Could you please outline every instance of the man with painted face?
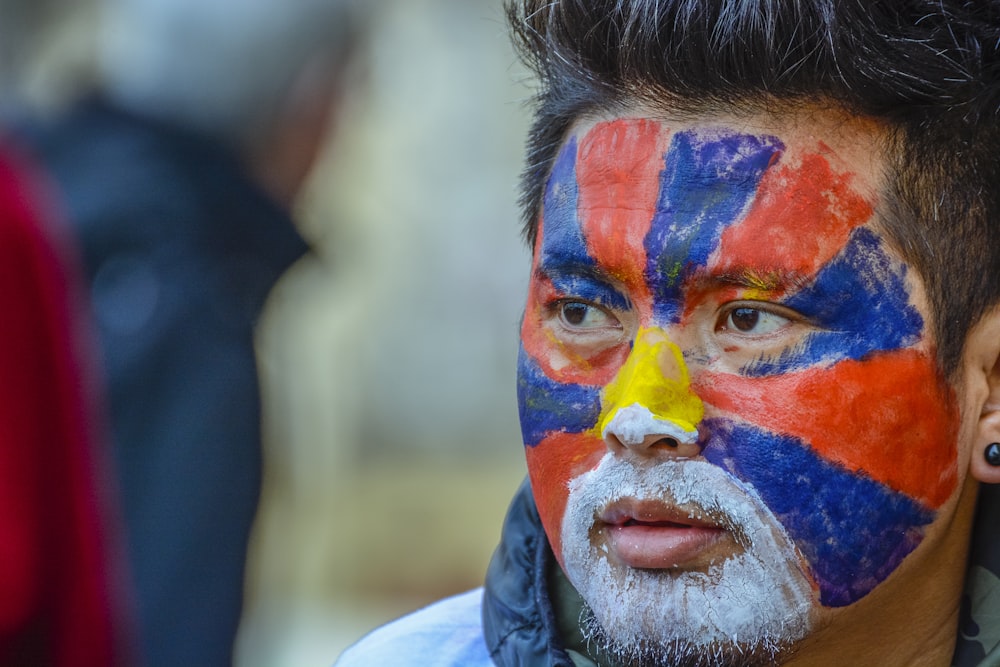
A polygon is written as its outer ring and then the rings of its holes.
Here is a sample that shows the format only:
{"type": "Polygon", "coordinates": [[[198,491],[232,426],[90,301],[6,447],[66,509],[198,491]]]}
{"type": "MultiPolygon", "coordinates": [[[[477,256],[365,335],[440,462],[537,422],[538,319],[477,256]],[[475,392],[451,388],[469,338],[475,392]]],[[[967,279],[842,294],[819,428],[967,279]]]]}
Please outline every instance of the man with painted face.
{"type": "Polygon", "coordinates": [[[517,390],[530,480],[514,500],[483,590],[453,598],[375,632],[343,657],[343,664],[538,665],[1000,665],[1000,593],[994,483],[1000,482],[1000,140],[1000,2],[915,2],[596,0],[524,0],[508,7],[517,44],[541,80],[523,193],[533,264],[521,335],[517,390]]]}

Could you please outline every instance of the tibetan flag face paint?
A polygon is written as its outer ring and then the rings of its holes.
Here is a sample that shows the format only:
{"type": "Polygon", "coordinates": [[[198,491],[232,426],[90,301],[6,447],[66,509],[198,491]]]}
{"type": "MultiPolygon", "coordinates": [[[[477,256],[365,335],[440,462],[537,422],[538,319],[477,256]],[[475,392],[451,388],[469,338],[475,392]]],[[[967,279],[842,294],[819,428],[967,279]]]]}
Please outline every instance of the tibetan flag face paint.
{"type": "MultiPolygon", "coordinates": [[[[518,379],[520,417],[534,494],[549,540],[563,565],[579,544],[563,544],[570,493],[615,458],[645,470],[651,462],[707,465],[725,476],[778,528],[814,600],[824,607],[850,606],[885,580],[916,547],[958,484],[956,448],[959,416],[954,394],[937,369],[920,279],[899,258],[875,224],[876,180],[869,165],[856,165],[810,133],[760,134],[724,127],[624,118],[598,122],[572,134],[562,145],[546,184],[521,339],[518,379]]],[[[700,518],[697,528],[705,538],[741,531],[728,518],[700,518]]],[[[700,557],[695,547],[666,549],[680,571],[700,557]]],[[[634,563],[656,562],[655,543],[643,536],[628,543],[650,552],[634,563]]],[[[713,563],[726,558],[726,540],[712,542],[713,563]]],[[[673,512],[667,500],[652,498],[662,514],[673,512]]],[[[581,516],[618,515],[597,506],[581,516]]],[[[597,519],[583,534],[600,535],[603,524],[597,519]]],[[[610,492],[607,503],[625,502],[610,492]]]]}

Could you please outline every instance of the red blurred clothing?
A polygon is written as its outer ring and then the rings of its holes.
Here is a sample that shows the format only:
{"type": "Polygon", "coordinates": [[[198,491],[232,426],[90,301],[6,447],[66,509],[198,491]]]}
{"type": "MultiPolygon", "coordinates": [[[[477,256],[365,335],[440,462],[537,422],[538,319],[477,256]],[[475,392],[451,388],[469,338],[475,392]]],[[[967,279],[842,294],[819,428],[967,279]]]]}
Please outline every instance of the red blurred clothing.
{"type": "Polygon", "coordinates": [[[43,212],[40,184],[25,158],[0,141],[0,665],[97,667],[122,664],[118,636],[117,576],[109,565],[112,545],[108,525],[103,453],[96,449],[92,377],[84,343],[80,304],[70,254],[43,212]]]}

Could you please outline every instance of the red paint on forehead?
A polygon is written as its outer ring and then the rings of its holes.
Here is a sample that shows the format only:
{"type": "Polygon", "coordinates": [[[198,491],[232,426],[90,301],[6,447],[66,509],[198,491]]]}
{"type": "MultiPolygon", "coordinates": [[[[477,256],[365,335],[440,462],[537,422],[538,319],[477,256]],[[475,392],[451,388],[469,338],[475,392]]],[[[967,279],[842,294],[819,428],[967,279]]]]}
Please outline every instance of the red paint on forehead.
{"type": "Polygon", "coordinates": [[[956,458],[959,412],[952,391],[943,383],[931,358],[923,352],[907,348],[864,361],[845,360],[831,367],[757,378],[706,372],[698,375],[695,390],[706,403],[768,430],[802,439],[823,457],[852,471],[858,471],[937,510],[948,499],[957,484],[956,458]]]}
{"type": "Polygon", "coordinates": [[[787,275],[813,276],[821,266],[830,261],[844,246],[852,229],[865,223],[872,217],[873,205],[850,186],[854,175],[844,170],[835,170],[823,155],[806,153],[799,164],[775,164],[764,174],[752,207],[743,221],[726,229],[721,238],[720,246],[709,267],[709,272],[718,274],[750,267],[760,270],[779,270],[787,275]]]}
{"type": "Polygon", "coordinates": [[[650,229],[660,191],[660,175],[664,168],[664,156],[668,147],[669,133],[659,122],[646,119],[619,119],[595,125],[580,141],[576,169],[579,192],[578,212],[590,255],[603,267],[633,290],[648,291],[643,279],[646,260],[644,240],[650,229]]]}
{"type": "Polygon", "coordinates": [[[525,448],[528,467],[535,503],[553,551],[562,564],[561,535],[562,522],[568,499],[570,481],[585,472],[595,469],[607,450],[602,440],[594,435],[586,433],[572,433],[556,432],[548,436],[536,446],[525,448]]]}

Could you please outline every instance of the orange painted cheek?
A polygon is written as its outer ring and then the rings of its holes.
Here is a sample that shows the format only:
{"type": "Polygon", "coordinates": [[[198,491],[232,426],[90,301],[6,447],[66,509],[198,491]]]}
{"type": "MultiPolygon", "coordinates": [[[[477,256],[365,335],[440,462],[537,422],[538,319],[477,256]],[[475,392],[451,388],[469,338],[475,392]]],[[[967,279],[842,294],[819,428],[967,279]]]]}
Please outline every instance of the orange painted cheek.
{"type": "Polygon", "coordinates": [[[705,372],[698,377],[696,390],[712,410],[765,429],[800,439],[822,457],[856,474],[864,475],[935,509],[941,506],[957,488],[957,440],[960,415],[953,392],[940,376],[932,358],[920,350],[906,349],[881,354],[870,360],[845,360],[826,368],[816,368],[764,377],[751,377],[705,372]]]}
{"type": "Polygon", "coordinates": [[[561,528],[567,502],[570,482],[578,476],[595,468],[607,450],[602,440],[592,434],[555,432],[549,435],[536,446],[526,448],[527,467],[538,512],[554,553],[561,563],[561,528]]]}

